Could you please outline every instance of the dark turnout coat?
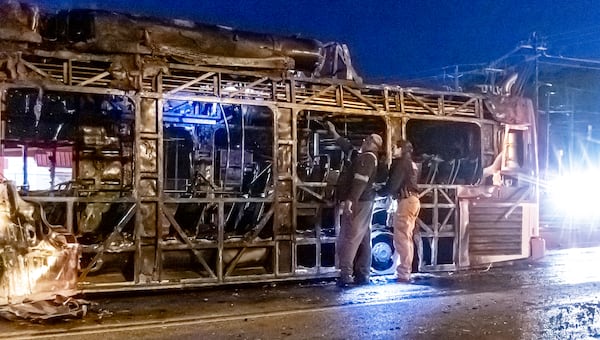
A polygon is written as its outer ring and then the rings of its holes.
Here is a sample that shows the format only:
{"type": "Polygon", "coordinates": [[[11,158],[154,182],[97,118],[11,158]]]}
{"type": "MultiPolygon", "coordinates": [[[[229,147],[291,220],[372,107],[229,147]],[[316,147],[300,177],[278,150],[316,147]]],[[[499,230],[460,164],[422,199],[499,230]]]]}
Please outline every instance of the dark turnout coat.
{"type": "Polygon", "coordinates": [[[390,195],[393,199],[401,198],[399,199],[405,198],[409,195],[418,192],[417,181],[417,172],[409,155],[403,154],[401,157],[393,159],[389,171],[388,179],[385,184],[377,193],[378,195],[383,196],[390,195]]]}
{"type": "Polygon", "coordinates": [[[350,161],[346,162],[345,167],[340,174],[337,183],[336,196],[339,201],[349,200],[356,201],[373,201],[377,194],[373,186],[378,163],[377,156],[374,152],[357,152],[352,145],[346,138],[340,137],[336,141],[346,155],[350,155],[350,161]]]}

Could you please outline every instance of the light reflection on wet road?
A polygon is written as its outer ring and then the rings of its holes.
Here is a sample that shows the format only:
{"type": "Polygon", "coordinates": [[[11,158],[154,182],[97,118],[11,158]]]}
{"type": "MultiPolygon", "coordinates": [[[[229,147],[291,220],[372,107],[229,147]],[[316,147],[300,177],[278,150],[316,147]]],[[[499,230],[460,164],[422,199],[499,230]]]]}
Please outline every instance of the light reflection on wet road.
{"type": "Polygon", "coordinates": [[[398,284],[385,277],[374,278],[371,285],[344,289],[338,288],[330,281],[273,284],[167,293],[90,297],[97,305],[85,319],[46,325],[33,325],[22,322],[0,322],[0,331],[3,336],[17,338],[105,339],[109,338],[182,339],[214,338],[219,339],[298,339],[313,338],[346,339],[561,339],[600,338],[600,272],[597,263],[600,258],[600,247],[552,251],[539,262],[520,261],[490,268],[452,273],[418,274],[413,285],[398,284]]]}

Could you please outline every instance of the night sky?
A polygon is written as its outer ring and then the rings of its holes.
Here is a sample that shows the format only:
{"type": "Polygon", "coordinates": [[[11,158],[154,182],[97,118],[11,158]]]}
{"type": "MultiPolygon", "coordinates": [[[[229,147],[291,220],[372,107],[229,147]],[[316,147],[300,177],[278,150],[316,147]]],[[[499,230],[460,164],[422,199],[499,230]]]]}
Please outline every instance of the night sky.
{"type": "Polygon", "coordinates": [[[324,42],[335,41],[348,44],[354,65],[361,77],[373,82],[391,82],[399,80],[413,79],[443,72],[443,67],[459,65],[463,68],[488,63],[509,52],[536,32],[548,45],[548,53],[578,58],[600,58],[600,2],[589,0],[566,1],[516,0],[494,1],[472,0],[452,1],[400,0],[393,1],[341,0],[318,1],[314,0],[278,1],[256,0],[146,0],[142,1],[126,0],[53,0],[29,1],[49,10],[68,8],[98,8],[144,15],[185,19],[212,24],[219,24],[244,30],[285,35],[298,35],[324,42]]]}

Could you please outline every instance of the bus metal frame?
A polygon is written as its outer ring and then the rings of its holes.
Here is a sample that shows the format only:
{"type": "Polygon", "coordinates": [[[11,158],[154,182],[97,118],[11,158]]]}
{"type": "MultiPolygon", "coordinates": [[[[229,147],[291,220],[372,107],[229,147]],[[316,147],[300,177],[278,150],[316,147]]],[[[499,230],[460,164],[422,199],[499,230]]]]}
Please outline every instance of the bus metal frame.
{"type": "MultiPolygon", "coordinates": [[[[310,236],[296,233],[298,212],[303,209],[318,209],[336,205],[332,200],[302,203],[297,198],[301,191],[312,195],[326,183],[302,181],[298,175],[298,120],[301,112],[312,111],[335,118],[350,115],[357,117],[378,117],[385,125],[386,155],[390,156],[393,136],[406,137],[406,122],[415,119],[471,123],[479,126],[481,137],[481,159],[487,159],[487,164],[502,152],[503,134],[508,125],[494,120],[487,114],[483,95],[381,85],[366,85],[347,80],[303,77],[283,71],[233,69],[174,63],[167,63],[167,71],[147,76],[141,71],[131,75],[137,88],[126,90],[111,87],[111,67],[118,56],[54,51],[38,49],[17,51],[12,55],[25,72],[19,79],[7,79],[0,84],[3,104],[8,89],[30,88],[69,93],[125,96],[134,103],[133,136],[133,184],[130,192],[114,197],[87,195],[60,196],[52,194],[42,196],[30,194],[22,197],[44,208],[50,203],[64,207],[64,220],[55,222],[76,235],[78,228],[77,207],[96,203],[121,203],[128,207],[107,237],[94,244],[82,247],[90,260],[81,264],[78,284],[82,292],[214,286],[233,283],[262,282],[335,277],[339,274],[330,260],[324,261],[324,247],[335,248],[336,235],[323,235],[318,224],[310,236]],[[166,100],[172,100],[266,107],[272,114],[272,156],[273,188],[265,197],[226,197],[214,192],[203,198],[174,197],[164,191],[163,106],[166,100]],[[189,238],[174,217],[172,207],[192,204],[212,204],[216,206],[216,235],[211,241],[189,238]],[[247,235],[232,239],[226,237],[224,228],[228,207],[237,203],[263,203],[270,206],[247,235]],[[192,275],[165,270],[162,260],[167,252],[187,252],[198,265],[202,274],[192,275]],[[127,279],[110,276],[94,278],[93,273],[99,269],[109,254],[132,262],[133,276],[127,279]],[[252,252],[267,253],[268,270],[247,272],[237,266],[252,252]],[[113,248],[113,244],[130,220],[134,223],[133,243],[126,247],[113,248]],[[310,250],[314,257],[312,268],[297,264],[299,246],[310,250]],[[257,237],[263,228],[273,228],[273,237],[266,239],[257,237]],[[163,238],[165,228],[174,231],[175,241],[163,238]]],[[[529,238],[537,235],[537,181],[519,181],[519,187],[493,187],[485,185],[421,184],[422,211],[429,211],[430,221],[419,220],[421,254],[419,268],[423,271],[450,271],[491,262],[529,257],[529,238]],[[451,239],[452,261],[438,262],[438,241],[443,238],[451,239]],[[509,251],[494,246],[502,238],[508,238],[519,251],[509,251]],[[481,220],[470,218],[483,210],[490,218],[481,220]],[[490,229],[499,219],[506,222],[490,229]],[[428,260],[423,260],[425,250],[428,260]]],[[[147,55],[128,56],[141,65],[152,62],[147,55]]],[[[531,125],[523,129],[531,141],[531,125]]],[[[7,108],[3,105],[0,116],[4,118],[7,108]]],[[[525,145],[526,153],[533,152],[529,145],[525,145]]]]}

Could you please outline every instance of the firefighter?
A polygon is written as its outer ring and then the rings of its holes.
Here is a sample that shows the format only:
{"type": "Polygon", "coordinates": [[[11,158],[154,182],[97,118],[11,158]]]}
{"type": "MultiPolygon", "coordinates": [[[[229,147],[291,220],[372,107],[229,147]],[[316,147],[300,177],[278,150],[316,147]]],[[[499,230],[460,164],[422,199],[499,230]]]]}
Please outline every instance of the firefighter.
{"type": "Polygon", "coordinates": [[[392,150],[393,158],[389,171],[388,179],[383,187],[378,191],[378,195],[383,196],[391,196],[391,198],[397,200],[397,209],[392,219],[394,242],[394,246],[399,256],[399,263],[396,269],[398,282],[411,282],[410,278],[414,253],[414,247],[413,236],[416,226],[416,222],[420,209],[420,202],[418,197],[417,176],[418,173],[416,164],[412,160],[413,145],[410,142],[402,139],[397,141],[392,150]]]}
{"type": "Polygon", "coordinates": [[[373,204],[376,194],[373,184],[377,172],[378,160],[378,155],[383,145],[383,138],[377,134],[371,134],[364,140],[358,153],[353,152],[353,145],[345,138],[341,137],[331,122],[326,122],[329,131],[346,155],[354,153],[348,169],[343,170],[337,183],[337,198],[341,203],[343,210],[340,222],[340,231],[336,248],[339,261],[340,277],[338,281],[338,286],[347,287],[352,283],[361,285],[370,283],[369,279],[371,263],[371,225],[373,204]]]}

